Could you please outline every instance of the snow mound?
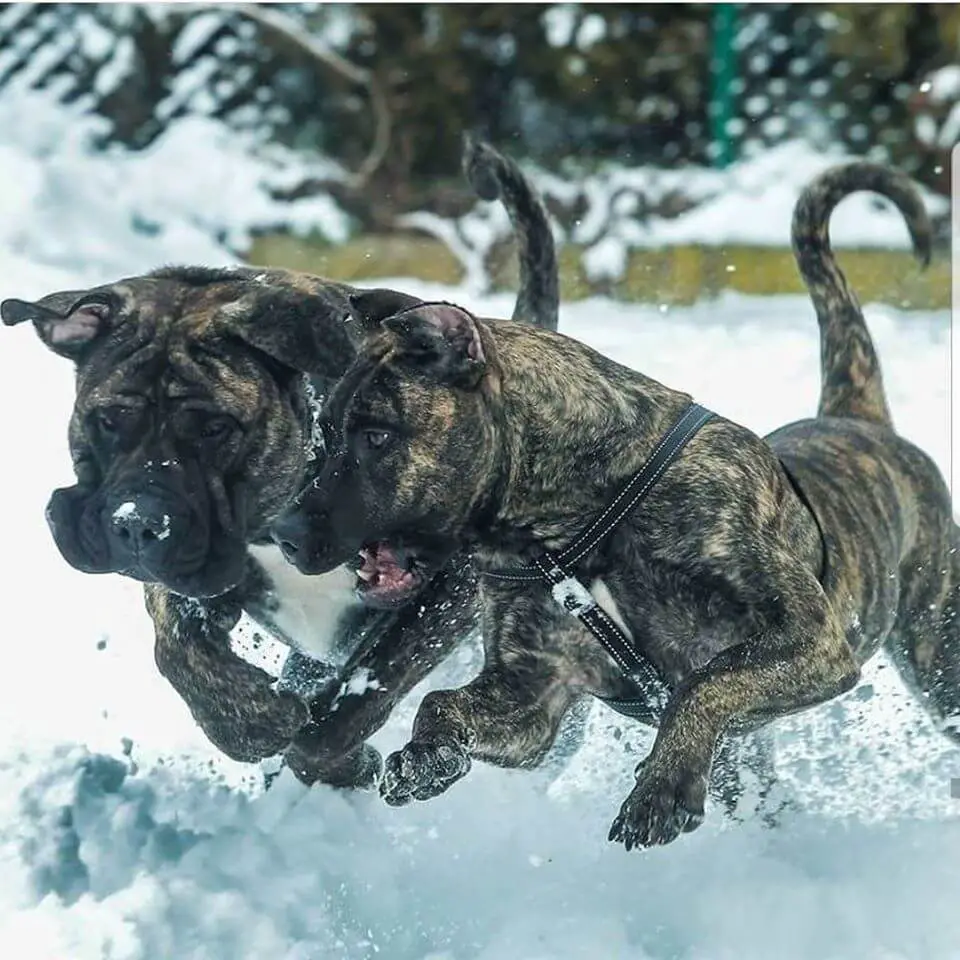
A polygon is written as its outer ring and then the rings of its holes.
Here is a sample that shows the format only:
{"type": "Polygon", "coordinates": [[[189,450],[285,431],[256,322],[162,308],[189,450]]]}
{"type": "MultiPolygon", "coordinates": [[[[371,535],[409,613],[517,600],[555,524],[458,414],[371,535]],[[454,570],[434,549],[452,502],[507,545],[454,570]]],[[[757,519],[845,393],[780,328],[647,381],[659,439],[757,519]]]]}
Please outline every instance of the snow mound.
{"type": "Polygon", "coordinates": [[[324,157],[309,161],[287,150],[257,145],[213,120],[190,116],[176,122],[147,149],[136,153],[118,149],[103,152],[95,144],[103,128],[93,115],[53,103],[47,95],[21,94],[0,98],[0,125],[18,133],[16,141],[0,147],[0,243],[36,263],[81,273],[97,283],[160,266],[165,260],[221,266],[233,265],[249,245],[254,230],[285,227],[296,233],[315,232],[332,242],[342,242],[349,235],[349,220],[329,197],[323,194],[289,203],[273,199],[273,193],[309,177],[337,178],[343,173],[324,157]]]}
{"type": "Polygon", "coordinates": [[[159,774],[133,775],[116,758],[62,750],[24,790],[21,855],[42,898],[0,916],[0,947],[7,956],[102,960],[153,960],[160,957],[249,960],[272,956],[301,960],[388,957],[394,960],[582,960],[599,956],[642,960],[671,957],[729,960],[842,957],[914,959],[921,929],[924,960],[955,958],[960,926],[953,904],[960,852],[960,820],[941,823],[903,819],[878,824],[794,812],[778,830],[751,824],[720,826],[713,820],[679,844],[637,855],[603,842],[609,804],[587,793],[559,803],[522,788],[517,777],[483,778],[430,804],[392,811],[370,795],[347,795],[323,788],[307,791],[284,773],[269,792],[252,801],[182,776],[174,786],[159,774]]]}

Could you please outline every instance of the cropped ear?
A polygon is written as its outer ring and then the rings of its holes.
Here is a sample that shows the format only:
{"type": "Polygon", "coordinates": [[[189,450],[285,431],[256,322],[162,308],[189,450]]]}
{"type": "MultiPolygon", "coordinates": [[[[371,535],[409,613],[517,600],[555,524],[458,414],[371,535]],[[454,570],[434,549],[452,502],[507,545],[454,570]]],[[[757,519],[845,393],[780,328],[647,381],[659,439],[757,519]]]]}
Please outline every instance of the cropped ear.
{"type": "Polygon", "coordinates": [[[365,332],[370,332],[378,328],[384,319],[423,304],[423,300],[401,292],[385,288],[379,288],[350,295],[348,299],[351,316],[358,321],[365,332]]]}
{"type": "Polygon", "coordinates": [[[0,305],[0,316],[6,326],[13,326],[30,320],[42,342],[53,352],[76,362],[81,360],[86,350],[97,338],[108,330],[111,316],[116,307],[109,296],[95,291],[65,291],[48,295],[35,302],[7,298],[0,305]]]}
{"type": "Polygon", "coordinates": [[[470,389],[478,385],[486,370],[486,359],[478,325],[473,316],[462,308],[446,303],[425,303],[384,320],[382,326],[396,335],[401,343],[401,355],[405,361],[443,382],[470,389]]]}

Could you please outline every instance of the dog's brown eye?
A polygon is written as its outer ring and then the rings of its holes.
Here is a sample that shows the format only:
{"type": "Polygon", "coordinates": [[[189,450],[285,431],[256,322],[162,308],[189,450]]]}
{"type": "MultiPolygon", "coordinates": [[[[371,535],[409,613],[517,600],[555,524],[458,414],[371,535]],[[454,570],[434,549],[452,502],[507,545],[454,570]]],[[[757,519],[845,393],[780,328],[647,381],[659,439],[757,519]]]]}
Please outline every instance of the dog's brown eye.
{"type": "Polygon", "coordinates": [[[372,449],[380,449],[388,443],[392,436],[390,432],[382,430],[366,430],[364,434],[365,441],[368,447],[372,449]]]}

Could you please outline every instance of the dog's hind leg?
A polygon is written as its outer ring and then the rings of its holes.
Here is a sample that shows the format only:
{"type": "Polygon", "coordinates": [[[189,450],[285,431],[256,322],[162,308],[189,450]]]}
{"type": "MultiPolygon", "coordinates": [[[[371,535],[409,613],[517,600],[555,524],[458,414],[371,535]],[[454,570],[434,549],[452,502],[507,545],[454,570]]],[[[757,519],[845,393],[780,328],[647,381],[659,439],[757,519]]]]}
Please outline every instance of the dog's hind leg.
{"type": "Polygon", "coordinates": [[[920,196],[907,177],[889,168],[866,162],[858,162],[828,170],[805,189],[796,206],[792,226],[792,243],[799,270],[813,300],[820,326],[822,379],[819,415],[857,418],[887,424],[891,423],[878,358],[858,301],[834,257],[828,238],[829,217],[838,203],[851,193],[862,190],[874,191],[890,199],[904,216],[913,242],[915,255],[924,265],[929,261],[932,239],[931,225],[920,196]]]}
{"type": "MultiPolygon", "coordinates": [[[[904,682],[944,734],[960,744],[960,530],[948,519],[947,536],[943,536],[939,550],[930,551],[928,542],[908,557],[902,565],[901,607],[896,623],[885,644],[885,649],[904,682]]],[[[937,518],[942,525],[942,516],[937,518]]]]}

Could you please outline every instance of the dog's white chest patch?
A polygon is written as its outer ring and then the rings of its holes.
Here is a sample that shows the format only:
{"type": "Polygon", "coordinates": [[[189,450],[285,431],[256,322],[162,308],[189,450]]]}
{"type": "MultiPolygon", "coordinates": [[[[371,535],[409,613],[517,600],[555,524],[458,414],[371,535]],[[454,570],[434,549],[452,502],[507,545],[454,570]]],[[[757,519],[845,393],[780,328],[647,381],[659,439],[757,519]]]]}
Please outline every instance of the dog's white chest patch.
{"type": "Polygon", "coordinates": [[[597,604],[615,623],[628,639],[632,640],[633,636],[624,619],[608,587],[602,579],[598,578],[590,584],[590,592],[597,604]]]}
{"type": "Polygon", "coordinates": [[[249,551],[263,567],[273,584],[280,607],[271,614],[276,626],[287,635],[278,639],[287,640],[302,654],[320,660],[330,660],[337,635],[338,626],[344,613],[358,604],[354,591],[355,576],[344,566],[319,576],[305,576],[285,560],[278,548],[271,546],[252,546],[249,551]]]}

